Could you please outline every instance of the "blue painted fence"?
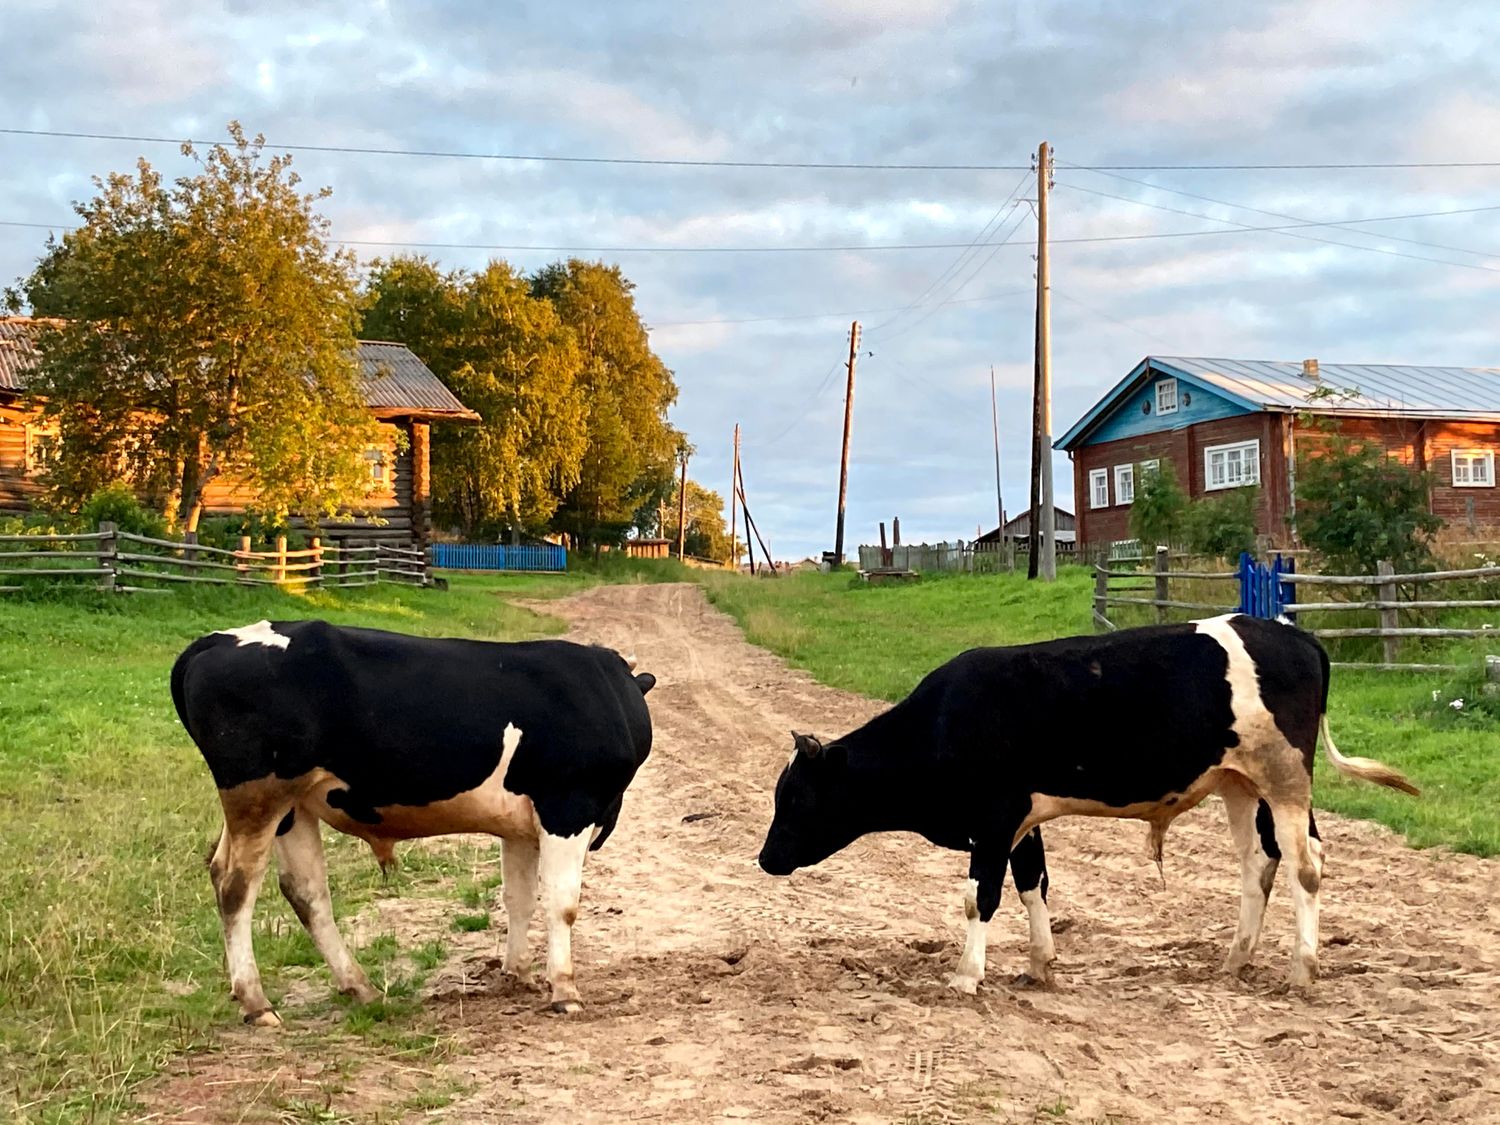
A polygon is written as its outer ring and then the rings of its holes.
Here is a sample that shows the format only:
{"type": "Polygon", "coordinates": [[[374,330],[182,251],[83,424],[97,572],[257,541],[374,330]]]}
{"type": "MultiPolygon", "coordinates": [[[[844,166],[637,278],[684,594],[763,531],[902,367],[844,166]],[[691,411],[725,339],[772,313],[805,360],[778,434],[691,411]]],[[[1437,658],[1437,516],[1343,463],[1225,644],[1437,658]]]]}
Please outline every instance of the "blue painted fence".
{"type": "Polygon", "coordinates": [[[567,552],[564,547],[550,544],[513,546],[501,544],[451,543],[435,543],[429,549],[429,561],[434,568],[458,570],[491,571],[561,572],[567,570],[567,552]]]}
{"type": "Polygon", "coordinates": [[[1295,560],[1278,555],[1269,563],[1257,563],[1249,554],[1242,552],[1237,570],[1240,590],[1239,612],[1259,618],[1274,619],[1282,615],[1286,606],[1296,603],[1295,585],[1285,580],[1282,576],[1295,573],[1295,560]]]}

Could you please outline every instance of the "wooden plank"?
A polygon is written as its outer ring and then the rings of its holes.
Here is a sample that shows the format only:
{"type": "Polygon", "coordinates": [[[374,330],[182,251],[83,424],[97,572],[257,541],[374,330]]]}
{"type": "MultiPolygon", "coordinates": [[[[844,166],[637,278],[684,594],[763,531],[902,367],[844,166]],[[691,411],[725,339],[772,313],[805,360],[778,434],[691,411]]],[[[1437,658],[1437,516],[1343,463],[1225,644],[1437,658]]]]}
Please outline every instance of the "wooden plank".
{"type": "Polygon", "coordinates": [[[1151,571],[1136,570],[1130,571],[1118,571],[1106,570],[1105,575],[1114,578],[1132,578],[1136,579],[1162,577],[1179,579],[1226,580],[1236,580],[1239,575],[1235,572],[1195,572],[1169,571],[1158,573],[1151,571]]]}
{"type": "Polygon", "coordinates": [[[109,567],[81,567],[77,568],[57,567],[37,567],[35,568],[6,568],[0,569],[0,575],[6,576],[55,575],[78,576],[102,576],[114,573],[109,567]]]}
{"type": "MultiPolygon", "coordinates": [[[[1394,631],[1400,627],[1399,615],[1395,609],[1385,608],[1379,611],[1384,663],[1395,663],[1399,647],[1399,640],[1394,631]]],[[[1378,590],[1379,600],[1388,604],[1397,601],[1399,590],[1395,583],[1391,580],[1394,570],[1393,564],[1385,560],[1380,560],[1377,564],[1377,573],[1383,578],[1378,590]]]]}
{"type": "Polygon", "coordinates": [[[1106,605],[1138,605],[1163,609],[1170,608],[1211,611],[1219,613],[1233,613],[1235,608],[1212,604],[1185,602],[1180,601],[1137,598],[1121,598],[1109,597],[1106,605]]]}
{"type": "Polygon", "coordinates": [[[1383,671],[1440,671],[1447,672],[1464,670],[1464,665],[1412,663],[1401,663],[1393,664],[1377,663],[1331,662],[1331,667],[1337,669],[1383,671]]]}
{"type": "Polygon", "coordinates": [[[1500,578],[1500,566],[1463,570],[1441,571],[1413,574],[1399,574],[1368,576],[1335,576],[1295,573],[1282,576],[1282,582],[1333,585],[1351,585],[1374,586],[1383,582],[1408,583],[1455,580],[1470,578],[1500,578]]]}
{"type": "Polygon", "coordinates": [[[1315,636],[1322,638],[1381,637],[1438,637],[1462,638],[1487,637],[1500,641],[1500,629],[1402,627],[1404,628],[1339,628],[1308,630],[1315,636]]]}
{"type": "Polygon", "coordinates": [[[104,538],[101,533],[91,533],[31,535],[0,535],[0,543],[72,542],[98,541],[104,538]]]}
{"type": "Polygon", "coordinates": [[[1500,599],[1477,599],[1470,601],[1401,601],[1387,602],[1376,600],[1341,602],[1302,603],[1290,604],[1284,607],[1287,612],[1304,612],[1358,610],[1370,611],[1387,609],[1410,610],[1480,608],[1500,608],[1500,599]]]}

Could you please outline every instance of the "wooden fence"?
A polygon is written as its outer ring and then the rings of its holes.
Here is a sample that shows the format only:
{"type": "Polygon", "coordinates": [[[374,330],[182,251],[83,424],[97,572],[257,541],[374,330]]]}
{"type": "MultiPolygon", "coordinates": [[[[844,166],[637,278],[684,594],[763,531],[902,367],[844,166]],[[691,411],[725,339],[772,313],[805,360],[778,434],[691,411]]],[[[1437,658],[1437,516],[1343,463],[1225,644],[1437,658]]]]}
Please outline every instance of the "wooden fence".
{"type": "MultiPolygon", "coordinates": [[[[1402,639],[1466,639],[1491,638],[1500,649],[1500,625],[1444,626],[1429,624],[1402,625],[1401,614],[1500,608],[1500,597],[1477,596],[1447,599],[1404,597],[1402,588],[1462,581],[1500,581],[1500,566],[1397,575],[1389,562],[1381,562],[1375,575],[1345,576],[1298,573],[1281,573],[1277,581],[1296,587],[1323,587],[1332,591],[1362,587],[1374,589],[1375,596],[1343,600],[1304,600],[1299,589],[1296,599],[1278,607],[1282,614],[1320,639],[1380,638],[1383,658],[1380,662],[1333,662],[1336,667],[1405,671],[1456,670],[1462,665],[1398,662],[1402,639]],[[1304,615],[1377,610],[1379,626],[1317,626],[1306,621],[1304,615]]],[[[1110,607],[1127,606],[1154,609],[1157,622],[1165,622],[1174,610],[1206,614],[1236,612],[1245,604],[1238,571],[1172,570],[1172,557],[1165,548],[1157,548],[1151,569],[1125,570],[1096,565],[1092,617],[1096,631],[1111,631],[1120,627],[1109,618],[1110,607]],[[1186,582],[1222,585],[1226,597],[1212,602],[1173,597],[1172,584],[1186,582]]]]}
{"type": "Polygon", "coordinates": [[[182,541],[160,539],[118,530],[114,523],[100,522],[97,532],[72,534],[0,536],[0,592],[20,591],[39,585],[83,585],[116,592],[162,592],[186,584],[348,588],[392,582],[420,585],[433,584],[424,553],[415,547],[378,542],[361,545],[325,543],[314,537],[304,549],[288,549],[286,537],[279,537],[272,550],[252,551],[250,538],[243,536],[238,550],[199,545],[191,535],[182,541]]]}
{"type": "MultiPolygon", "coordinates": [[[[878,545],[859,545],[859,568],[865,572],[886,569],[905,570],[921,573],[990,573],[1015,569],[1017,552],[1011,544],[991,543],[957,543],[899,545],[883,548],[878,545]]],[[[1058,543],[1060,557],[1063,546],[1058,543]]]]}

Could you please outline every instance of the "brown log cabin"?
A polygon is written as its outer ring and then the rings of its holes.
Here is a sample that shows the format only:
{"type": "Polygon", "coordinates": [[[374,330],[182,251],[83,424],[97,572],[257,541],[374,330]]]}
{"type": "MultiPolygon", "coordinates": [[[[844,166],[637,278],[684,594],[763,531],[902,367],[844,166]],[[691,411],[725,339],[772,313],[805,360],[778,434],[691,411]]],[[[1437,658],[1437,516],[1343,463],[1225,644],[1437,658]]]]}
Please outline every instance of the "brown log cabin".
{"type": "MultiPolygon", "coordinates": [[[[358,348],[365,402],[379,424],[382,440],[364,451],[371,478],[369,511],[351,522],[326,523],[322,533],[331,538],[384,538],[410,540],[424,547],[431,538],[430,428],[433,423],[474,422],[479,420],[415,354],[399,343],[359,341],[358,348]]],[[[26,317],[0,317],[0,513],[18,514],[30,510],[44,492],[37,475],[50,435],[36,402],[26,396],[26,377],[38,358],[34,345],[36,321],[26,317]]],[[[238,515],[256,500],[253,489],[245,482],[226,475],[214,480],[206,490],[204,516],[238,515]]]]}
{"type": "Polygon", "coordinates": [[[1054,444],[1072,459],[1080,544],[1095,548],[1131,538],[1130,515],[1136,478],[1169,460],[1190,500],[1222,495],[1223,490],[1258,485],[1257,532],[1281,547],[1296,542],[1296,469],[1299,457],[1326,441],[1330,423],[1347,436],[1376,443],[1401,462],[1429,475],[1428,509],[1463,535],[1485,535],[1500,530],[1500,487],[1496,464],[1500,450],[1500,369],[1240,360],[1147,356],[1054,444]]]}

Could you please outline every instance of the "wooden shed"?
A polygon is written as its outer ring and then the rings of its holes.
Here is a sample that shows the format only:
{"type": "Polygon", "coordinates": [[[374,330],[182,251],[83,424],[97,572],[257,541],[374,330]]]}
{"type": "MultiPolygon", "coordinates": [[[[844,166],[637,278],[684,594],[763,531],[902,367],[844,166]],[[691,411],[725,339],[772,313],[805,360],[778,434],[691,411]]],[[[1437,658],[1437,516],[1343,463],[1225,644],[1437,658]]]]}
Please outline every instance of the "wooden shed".
{"type": "MultiPolygon", "coordinates": [[[[366,404],[379,424],[382,439],[364,451],[370,475],[369,513],[353,521],[325,526],[325,537],[378,536],[413,540],[425,546],[431,535],[430,428],[433,423],[478,421],[479,416],[461,403],[431,370],[403,344],[360,340],[358,352],[366,404]]],[[[52,436],[36,403],[25,396],[26,376],[38,358],[34,345],[36,321],[25,317],[0,318],[0,513],[29,511],[43,491],[37,476],[52,436]]],[[[205,516],[237,515],[256,500],[249,484],[226,474],[212,481],[205,491],[205,516]]]]}

